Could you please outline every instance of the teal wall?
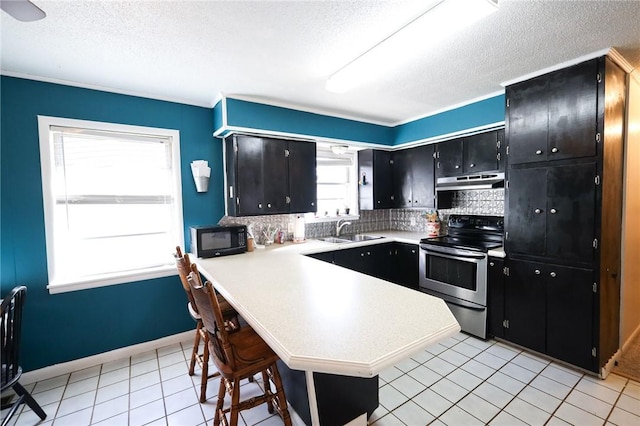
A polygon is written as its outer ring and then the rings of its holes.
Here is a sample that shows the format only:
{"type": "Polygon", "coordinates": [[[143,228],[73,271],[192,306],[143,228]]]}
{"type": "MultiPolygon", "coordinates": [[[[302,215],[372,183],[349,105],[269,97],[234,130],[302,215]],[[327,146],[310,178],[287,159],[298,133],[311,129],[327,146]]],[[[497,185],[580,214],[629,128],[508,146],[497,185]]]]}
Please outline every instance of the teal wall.
{"type": "Polygon", "coordinates": [[[310,137],[318,137],[357,142],[372,143],[382,145],[393,145],[394,136],[392,128],[385,126],[302,111],[247,101],[226,98],[227,114],[227,127],[239,127],[276,132],[280,132],[310,137]]]}
{"type": "Polygon", "coordinates": [[[415,141],[423,140],[492,124],[503,122],[505,118],[505,96],[503,94],[490,98],[420,119],[395,127],[394,145],[399,145],[415,141]]]}
{"type": "Polygon", "coordinates": [[[310,138],[316,137],[389,146],[396,146],[438,137],[503,122],[505,96],[501,94],[487,99],[436,114],[393,127],[334,117],[237,99],[225,98],[216,104],[213,111],[215,129],[223,136],[232,128],[240,128],[263,132],[278,132],[310,138]],[[222,103],[226,103],[227,113],[227,122],[223,122],[222,103]]]}
{"type": "MultiPolygon", "coordinates": [[[[46,290],[47,274],[37,115],[42,115],[180,130],[183,192],[183,210],[185,226],[216,223],[224,213],[222,155],[221,143],[212,137],[213,127],[210,109],[3,76],[1,80],[1,213],[0,218],[1,254],[0,285],[3,296],[16,284],[28,285],[23,331],[22,364],[27,371],[159,338],[192,329],[194,325],[186,310],[184,291],[177,276],[52,295],[46,290]],[[212,168],[212,180],[207,193],[196,193],[189,165],[194,159],[208,159],[212,168]]],[[[167,247],[168,255],[173,247],[167,247]]]]}

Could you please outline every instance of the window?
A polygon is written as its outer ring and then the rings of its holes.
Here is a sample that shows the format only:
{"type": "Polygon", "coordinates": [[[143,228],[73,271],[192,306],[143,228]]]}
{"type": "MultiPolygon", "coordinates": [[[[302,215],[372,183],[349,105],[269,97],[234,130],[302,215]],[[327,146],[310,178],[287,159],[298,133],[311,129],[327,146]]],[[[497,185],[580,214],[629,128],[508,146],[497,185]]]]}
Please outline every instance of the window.
{"type": "Polygon", "coordinates": [[[169,250],[177,245],[184,246],[179,155],[179,131],[39,116],[40,145],[49,283],[49,288],[52,293],[127,282],[170,275],[176,271],[169,250]]]}
{"type": "Polygon", "coordinates": [[[336,217],[337,211],[341,215],[346,214],[346,209],[349,208],[349,215],[357,215],[357,202],[358,196],[356,162],[356,153],[352,151],[346,151],[343,153],[334,153],[329,147],[317,146],[317,210],[316,217],[336,217]]]}

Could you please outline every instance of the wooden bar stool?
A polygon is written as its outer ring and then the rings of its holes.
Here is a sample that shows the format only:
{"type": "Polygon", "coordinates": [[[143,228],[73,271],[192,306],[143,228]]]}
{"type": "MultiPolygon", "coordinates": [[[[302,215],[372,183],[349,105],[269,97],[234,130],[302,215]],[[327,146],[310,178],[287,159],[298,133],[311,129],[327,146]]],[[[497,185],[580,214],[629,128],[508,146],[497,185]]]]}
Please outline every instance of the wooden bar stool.
{"type": "Polygon", "coordinates": [[[277,411],[286,426],[292,424],[280,375],[275,363],[279,358],[260,336],[250,326],[244,326],[230,334],[226,328],[221,307],[212,284],[208,281],[203,285],[196,267],[192,264],[192,272],[187,277],[192,290],[192,294],[199,311],[206,330],[209,334],[209,346],[214,362],[221,374],[220,384],[213,426],[218,426],[221,422],[225,425],[237,426],[240,411],[250,409],[266,402],[269,413],[277,411]],[[242,400],[240,398],[240,381],[261,372],[263,379],[264,391],[262,395],[242,400]],[[224,399],[227,392],[231,395],[231,405],[224,409],[224,399]],[[271,391],[270,380],[275,386],[275,393],[271,391]],[[226,413],[231,415],[228,423],[226,413]]]}
{"type": "MultiPolygon", "coordinates": [[[[190,314],[196,323],[196,329],[192,353],[188,372],[190,376],[194,375],[196,361],[202,370],[201,383],[201,388],[199,400],[203,404],[206,400],[206,390],[208,379],[213,377],[217,377],[220,373],[216,371],[212,374],[208,374],[209,354],[208,342],[209,336],[205,329],[196,305],[191,294],[191,289],[187,280],[187,276],[191,271],[191,264],[188,254],[182,254],[182,251],[178,245],[174,254],[176,262],[176,266],[184,289],[186,293],[188,302],[187,306],[190,314]],[[202,353],[199,352],[199,347],[201,340],[204,344],[204,348],[202,353]]],[[[219,300],[225,322],[228,328],[232,330],[240,328],[239,318],[238,314],[231,306],[221,295],[217,295],[219,300]]]]}

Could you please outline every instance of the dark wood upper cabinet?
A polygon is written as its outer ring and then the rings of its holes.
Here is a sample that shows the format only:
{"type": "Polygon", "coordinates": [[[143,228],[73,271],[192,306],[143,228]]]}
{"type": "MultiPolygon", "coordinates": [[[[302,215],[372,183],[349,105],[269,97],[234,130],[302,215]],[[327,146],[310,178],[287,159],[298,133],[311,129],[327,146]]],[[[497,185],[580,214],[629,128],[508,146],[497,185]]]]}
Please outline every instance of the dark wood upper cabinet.
{"type": "Polygon", "coordinates": [[[358,169],[359,183],[358,188],[359,194],[359,208],[363,210],[386,209],[393,207],[392,159],[390,151],[367,149],[358,151],[358,169]]]}
{"type": "Polygon", "coordinates": [[[596,156],[598,137],[597,121],[598,109],[598,86],[602,78],[597,59],[510,86],[506,89],[508,126],[509,164],[515,164],[596,156]]]}
{"type": "Polygon", "coordinates": [[[448,177],[480,173],[488,171],[504,171],[504,129],[499,129],[447,141],[436,144],[436,178],[443,177],[448,177]]]}
{"type": "Polygon", "coordinates": [[[596,230],[595,226],[596,178],[596,163],[586,163],[516,169],[512,169],[509,174],[508,224],[505,244],[507,252],[514,254],[525,254],[555,258],[559,257],[569,261],[590,262],[594,261],[596,230]]]}
{"type": "Polygon", "coordinates": [[[504,142],[504,130],[500,130],[478,134],[464,138],[463,155],[463,173],[470,174],[477,172],[491,171],[500,170],[504,171],[504,162],[502,160],[501,148],[504,142]]]}
{"type": "Polygon", "coordinates": [[[280,139],[241,135],[231,135],[225,139],[225,154],[227,183],[226,194],[227,214],[233,216],[244,216],[311,212],[316,211],[316,169],[315,142],[292,141],[280,139]]]}
{"type": "Polygon", "coordinates": [[[370,149],[358,151],[359,189],[360,210],[399,208],[424,208],[435,207],[434,190],[434,166],[433,145],[425,145],[417,147],[395,151],[370,150],[370,149]]]}
{"type": "Polygon", "coordinates": [[[442,142],[437,144],[437,158],[436,177],[440,177],[457,176],[463,174],[463,139],[456,139],[454,140],[442,142]]]}
{"type": "Polygon", "coordinates": [[[288,144],[289,156],[288,167],[289,165],[289,196],[290,200],[289,213],[298,213],[315,212],[317,204],[316,152],[316,147],[315,143],[309,142],[301,142],[297,141],[288,144]]]}
{"type": "Polygon", "coordinates": [[[434,149],[433,145],[423,145],[423,146],[395,151],[392,156],[393,161],[394,203],[394,207],[401,208],[419,207],[420,208],[431,208],[435,207],[434,166],[434,149]]]}

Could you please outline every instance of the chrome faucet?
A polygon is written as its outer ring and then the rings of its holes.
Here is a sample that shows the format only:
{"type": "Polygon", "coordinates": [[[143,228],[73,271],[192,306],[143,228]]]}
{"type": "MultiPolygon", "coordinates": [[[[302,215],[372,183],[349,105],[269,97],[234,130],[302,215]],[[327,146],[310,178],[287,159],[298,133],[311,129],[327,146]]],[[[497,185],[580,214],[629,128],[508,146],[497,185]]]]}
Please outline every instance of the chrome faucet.
{"type": "Polygon", "coordinates": [[[343,227],[347,225],[351,225],[352,223],[348,221],[341,223],[341,222],[346,219],[339,219],[336,223],[336,237],[340,237],[340,233],[343,227]]]}

